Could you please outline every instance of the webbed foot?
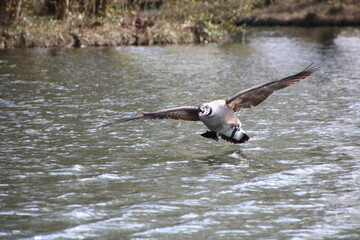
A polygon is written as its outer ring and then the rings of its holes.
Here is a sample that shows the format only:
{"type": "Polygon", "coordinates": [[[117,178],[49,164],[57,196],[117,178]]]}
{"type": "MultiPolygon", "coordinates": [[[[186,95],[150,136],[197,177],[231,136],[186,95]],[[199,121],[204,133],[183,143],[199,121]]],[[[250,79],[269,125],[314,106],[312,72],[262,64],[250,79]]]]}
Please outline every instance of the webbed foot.
{"type": "Polygon", "coordinates": [[[206,138],[210,138],[215,140],[216,141],[220,140],[219,139],[219,138],[216,132],[211,131],[207,131],[204,133],[200,135],[206,138]]]}

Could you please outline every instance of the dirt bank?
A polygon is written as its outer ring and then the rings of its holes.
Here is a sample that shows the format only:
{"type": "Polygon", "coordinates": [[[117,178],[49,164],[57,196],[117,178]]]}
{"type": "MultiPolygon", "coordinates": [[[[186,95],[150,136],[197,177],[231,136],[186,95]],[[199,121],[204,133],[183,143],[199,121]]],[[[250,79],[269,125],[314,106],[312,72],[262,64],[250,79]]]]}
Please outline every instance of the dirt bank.
{"type": "Polygon", "coordinates": [[[251,12],[242,17],[237,20],[236,24],[239,25],[245,24],[253,26],[275,26],[273,25],[282,26],[360,26],[360,2],[357,0],[272,0],[254,7],[251,12]]]}
{"type": "Polygon", "coordinates": [[[37,15],[30,11],[30,6],[36,6],[34,1],[27,1],[28,7],[16,12],[16,20],[11,24],[0,26],[0,48],[33,47],[80,47],[103,46],[138,45],[198,43],[217,42],[222,41],[247,26],[360,26],[360,7],[359,0],[253,0],[203,1],[185,0],[172,2],[163,0],[161,5],[145,11],[139,6],[137,10],[125,9],[107,6],[105,14],[95,15],[88,15],[78,10],[69,10],[66,16],[60,19],[54,15],[37,15]]]}

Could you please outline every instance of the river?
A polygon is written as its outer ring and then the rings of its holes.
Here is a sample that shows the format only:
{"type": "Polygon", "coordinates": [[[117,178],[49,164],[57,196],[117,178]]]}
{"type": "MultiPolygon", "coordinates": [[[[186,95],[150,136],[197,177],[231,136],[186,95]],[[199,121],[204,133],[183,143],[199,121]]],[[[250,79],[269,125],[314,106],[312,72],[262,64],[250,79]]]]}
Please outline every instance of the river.
{"type": "Polygon", "coordinates": [[[22,49],[0,50],[1,125],[0,186],[0,239],[292,239],[360,239],[360,32],[358,28],[256,28],[248,31],[245,44],[239,42],[198,45],[72,49],[22,49]],[[320,70],[299,83],[272,95],[266,102],[255,108],[242,110],[238,116],[251,140],[244,144],[234,145],[224,141],[217,142],[200,136],[207,128],[201,123],[191,122],[139,120],[102,128],[102,124],[141,112],[186,105],[197,106],[204,102],[229,97],[244,89],[296,73],[313,62],[320,65],[320,70]]]}

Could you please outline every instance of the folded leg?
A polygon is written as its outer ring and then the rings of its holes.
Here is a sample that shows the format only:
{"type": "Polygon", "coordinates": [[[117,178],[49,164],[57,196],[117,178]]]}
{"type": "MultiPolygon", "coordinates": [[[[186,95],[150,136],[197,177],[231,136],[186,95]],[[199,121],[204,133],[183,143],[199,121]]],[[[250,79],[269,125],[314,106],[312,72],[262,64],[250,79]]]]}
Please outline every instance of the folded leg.
{"type": "Polygon", "coordinates": [[[219,139],[218,134],[215,132],[211,131],[207,131],[204,133],[200,135],[206,138],[210,138],[215,140],[216,141],[220,140],[219,139]]]}

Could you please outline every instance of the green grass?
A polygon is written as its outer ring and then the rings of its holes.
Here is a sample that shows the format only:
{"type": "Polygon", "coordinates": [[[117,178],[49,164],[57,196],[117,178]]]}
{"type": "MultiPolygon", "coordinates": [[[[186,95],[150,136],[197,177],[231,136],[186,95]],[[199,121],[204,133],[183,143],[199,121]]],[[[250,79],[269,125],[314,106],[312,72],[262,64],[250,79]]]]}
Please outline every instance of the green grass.
{"type": "Polygon", "coordinates": [[[31,11],[29,7],[25,8],[18,20],[11,25],[0,27],[0,48],[29,47],[78,47],[134,45],[171,44],[218,42],[245,30],[245,25],[360,25],[360,5],[357,0],[275,0],[273,4],[267,6],[263,0],[163,0],[163,4],[160,8],[144,10],[136,5],[125,8],[118,5],[109,5],[105,17],[97,17],[74,11],[69,13],[64,20],[57,20],[55,16],[38,16],[35,11],[31,11]],[[149,25],[137,28],[135,23],[138,18],[148,21],[149,25]]]}
{"type": "Polygon", "coordinates": [[[79,12],[72,12],[63,20],[57,20],[55,16],[40,17],[30,11],[24,11],[22,16],[13,25],[1,27],[0,48],[25,47],[75,47],[135,45],[198,43],[217,42],[221,41],[229,34],[240,29],[234,25],[236,18],[248,11],[256,0],[210,0],[206,1],[188,0],[166,0],[159,9],[142,10],[138,7],[126,8],[126,9],[109,5],[105,17],[91,17],[79,12]],[[135,20],[139,18],[155,24],[136,28],[135,20]]]}

